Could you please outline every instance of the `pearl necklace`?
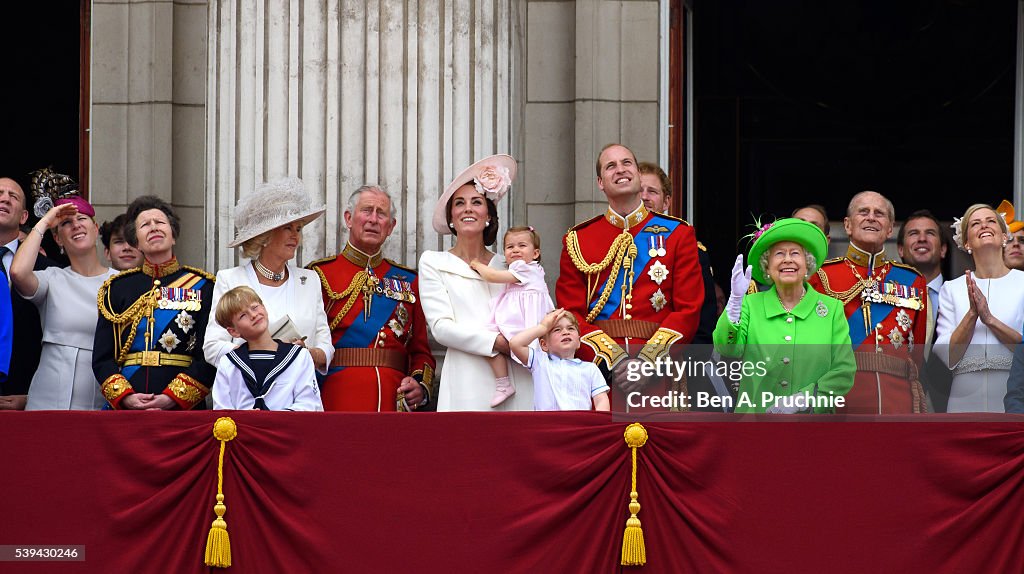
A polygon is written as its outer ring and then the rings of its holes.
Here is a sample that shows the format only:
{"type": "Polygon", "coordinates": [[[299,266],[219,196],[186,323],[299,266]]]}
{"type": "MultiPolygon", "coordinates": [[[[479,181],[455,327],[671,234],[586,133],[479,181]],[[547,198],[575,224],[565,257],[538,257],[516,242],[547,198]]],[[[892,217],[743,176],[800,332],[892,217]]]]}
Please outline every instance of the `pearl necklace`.
{"type": "Polygon", "coordinates": [[[794,308],[800,304],[807,293],[807,289],[805,288],[804,292],[801,296],[797,303],[793,305],[793,308],[787,308],[783,302],[779,293],[776,290],[776,294],[781,306],[787,313],[791,313],[794,308]]]}
{"type": "Polygon", "coordinates": [[[253,261],[254,269],[265,278],[271,281],[278,282],[283,281],[287,272],[287,266],[283,272],[279,273],[274,272],[265,266],[261,264],[258,259],[253,261]]]}

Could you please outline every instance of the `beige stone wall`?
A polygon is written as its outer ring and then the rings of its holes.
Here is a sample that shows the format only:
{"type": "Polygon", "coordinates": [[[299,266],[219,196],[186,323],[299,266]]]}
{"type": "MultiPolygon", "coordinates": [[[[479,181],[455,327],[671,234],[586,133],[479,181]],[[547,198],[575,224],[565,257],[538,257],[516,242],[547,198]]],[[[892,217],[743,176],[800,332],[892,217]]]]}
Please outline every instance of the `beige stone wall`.
{"type": "MultiPolygon", "coordinates": [[[[239,108],[242,98],[208,107],[210,66],[225,65],[225,54],[209,55],[211,16],[208,0],[95,1],[93,7],[91,189],[101,220],[119,213],[132,198],[151,192],[169,200],[182,212],[185,229],[177,250],[183,260],[214,268],[232,263],[219,244],[233,231],[226,209],[255,179],[303,168],[315,170],[314,180],[334,211],[311,244],[318,248],[303,257],[307,260],[341,241],[337,212],[346,194],[367,177],[401,188],[405,213],[392,254],[411,263],[415,252],[438,241],[427,227],[426,199],[457,169],[478,155],[507,150],[520,160],[520,179],[509,206],[512,224],[530,223],[541,232],[549,281],[555,281],[561,237],[569,227],[602,211],[605,199],[595,185],[594,160],[603,144],[617,140],[633,148],[641,160],[658,158],[658,0],[606,1],[452,0],[441,13],[414,2],[384,0],[398,14],[417,6],[407,18],[418,27],[404,32],[417,44],[363,43],[365,66],[389,64],[378,76],[359,66],[342,65],[336,87],[369,97],[359,115],[366,121],[357,133],[346,127],[345,105],[324,120],[334,126],[320,145],[325,157],[314,165],[293,154],[310,146],[305,126],[286,119],[297,101],[285,74],[285,92],[270,90],[260,105],[273,107],[279,95],[288,107],[282,116],[273,111],[239,108]],[[462,85],[456,97],[439,97],[438,85],[448,90],[469,65],[458,63],[459,46],[492,49],[496,41],[514,48],[507,56],[499,54],[475,76],[496,79],[504,91],[501,97],[486,93],[494,79],[468,88],[475,93],[473,115],[460,119],[467,92],[462,85]],[[249,150],[253,142],[243,138],[235,156],[216,151],[216,133],[206,122],[226,119],[221,112],[255,114],[260,150],[273,149],[269,157],[249,150]],[[430,40],[429,22],[451,31],[462,9],[474,19],[501,17],[510,39],[470,33],[430,40]],[[390,81],[419,106],[408,114],[396,108],[391,92],[375,92],[390,81]],[[233,171],[237,174],[222,191],[210,187],[233,171]],[[443,60],[457,65],[431,71],[427,62],[443,60]],[[350,150],[356,143],[364,152],[355,158],[350,150]],[[394,78],[394,63],[405,71],[394,78]],[[442,104],[441,115],[430,113],[442,104]]],[[[344,24],[359,4],[336,0],[306,5],[306,18],[312,9],[344,24]]],[[[247,63],[266,71],[267,82],[280,75],[271,58],[259,57],[247,63]]],[[[248,4],[225,2],[242,22],[248,4]]],[[[326,34],[325,39],[347,47],[349,39],[326,34]]],[[[377,34],[390,23],[376,20],[369,32],[377,34]]],[[[330,68],[343,60],[344,53],[325,59],[330,68]]],[[[273,15],[276,3],[268,0],[266,13],[273,15]]],[[[261,55],[283,47],[259,47],[261,55]]],[[[324,92],[328,102],[340,94],[324,92]]]]}
{"type": "Polygon", "coordinates": [[[152,193],[173,203],[184,221],[177,252],[182,261],[202,265],[206,231],[203,224],[205,144],[205,106],[207,6],[205,0],[165,0],[127,1],[95,0],[92,9],[92,80],[90,194],[101,222],[123,211],[131,199],[152,193]]]}
{"type": "Polygon", "coordinates": [[[560,1],[527,1],[525,130],[524,134],[526,221],[541,231],[548,280],[552,287],[556,276],[561,237],[568,228],[605,210],[605,198],[596,186],[595,162],[598,151],[607,143],[620,142],[632,148],[640,160],[658,161],[658,91],[659,71],[658,32],[659,4],[657,0],[612,1],[598,0],[560,1]]]}

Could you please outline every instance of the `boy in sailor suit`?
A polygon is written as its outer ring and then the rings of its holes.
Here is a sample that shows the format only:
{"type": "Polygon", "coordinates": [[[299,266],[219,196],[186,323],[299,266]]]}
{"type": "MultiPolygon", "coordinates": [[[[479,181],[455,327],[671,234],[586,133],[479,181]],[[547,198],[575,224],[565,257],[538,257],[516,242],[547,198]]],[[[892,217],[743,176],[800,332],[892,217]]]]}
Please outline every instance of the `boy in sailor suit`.
{"type": "Polygon", "coordinates": [[[212,394],[215,409],[232,409],[314,411],[323,411],[313,362],[309,352],[300,346],[272,339],[268,330],[267,312],[258,294],[248,286],[239,286],[225,293],[218,304],[215,318],[233,337],[245,339],[245,343],[229,352],[220,359],[212,394]]]}

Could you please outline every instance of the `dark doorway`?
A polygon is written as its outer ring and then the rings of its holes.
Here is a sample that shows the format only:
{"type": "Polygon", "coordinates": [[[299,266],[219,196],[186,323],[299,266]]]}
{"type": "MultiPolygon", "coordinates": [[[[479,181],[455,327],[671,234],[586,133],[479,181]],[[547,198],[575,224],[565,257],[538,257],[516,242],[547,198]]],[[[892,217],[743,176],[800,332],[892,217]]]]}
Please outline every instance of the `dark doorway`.
{"type": "Polygon", "coordinates": [[[80,164],[81,138],[83,133],[80,106],[83,99],[87,103],[87,79],[82,74],[82,45],[88,46],[88,0],[61,0],[57,2],[7,2],[0,9],[0,20],[6,22],[4,68],[6,85],[0,92],[0,131],[4,138],[3,152],[0,156],[0,176],[11,177],[20,183],[29,195],[29,172],[51,165],[55,171],[71,175],[81,182],[80,164]]]}
{"type": "Polygon", "coordinates": [[[947,0],[828,2],[785,0],[692,1],[693,12],[695,204],[698,237],[709,246],[720,281],[726,284],[734,255],[747,247],[737,239],[751,231],[754,215],[788,216],[794,208],[810,203],[825,204],[832,220],[841,220],[850,196],[868,188],[887,195],[895,203],[897,220],[918,209],[929,208],[941,219],[950,220],[975,201],[996,204],[1012,197],[1017,0],[947,0]]]}

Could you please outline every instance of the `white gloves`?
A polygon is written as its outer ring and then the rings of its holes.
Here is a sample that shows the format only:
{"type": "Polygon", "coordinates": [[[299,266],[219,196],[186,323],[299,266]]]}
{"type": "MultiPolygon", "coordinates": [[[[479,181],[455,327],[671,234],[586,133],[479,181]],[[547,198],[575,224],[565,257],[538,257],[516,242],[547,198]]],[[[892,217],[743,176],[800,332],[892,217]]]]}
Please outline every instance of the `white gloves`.
{"type": "Polygon", "coordinates": [[[752,266],[748,265],[744,270],[743,263],[743,255],[739,254],[733,267],[731,277],[731,292],[725,310],[727,316],[732,323],[738,323],[740,319],[742,302],[744,296],[751,282],[752,266]]]}

